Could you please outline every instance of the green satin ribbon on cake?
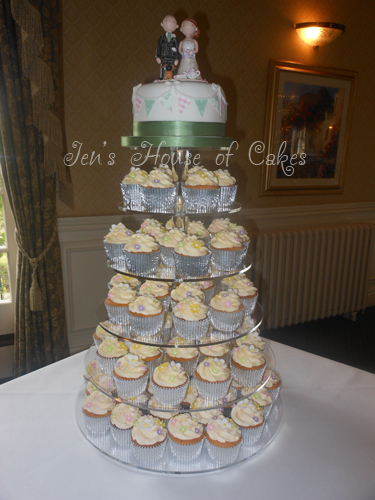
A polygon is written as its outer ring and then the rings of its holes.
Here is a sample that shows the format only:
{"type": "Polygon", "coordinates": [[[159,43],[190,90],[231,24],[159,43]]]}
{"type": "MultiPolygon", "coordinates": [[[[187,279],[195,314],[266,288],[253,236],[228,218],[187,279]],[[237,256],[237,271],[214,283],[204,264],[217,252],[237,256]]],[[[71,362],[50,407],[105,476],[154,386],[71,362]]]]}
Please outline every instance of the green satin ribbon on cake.
{"type": "Polygon", "coordinates": [[[167,136],[182,137],[186,136],[203,137],[225,137],[226,129],[226,123],[196,122],[172,121],[150,121],[148,122],[133,122],[133,135],[136,137],[156,136],[154,137],[167,136]]]}

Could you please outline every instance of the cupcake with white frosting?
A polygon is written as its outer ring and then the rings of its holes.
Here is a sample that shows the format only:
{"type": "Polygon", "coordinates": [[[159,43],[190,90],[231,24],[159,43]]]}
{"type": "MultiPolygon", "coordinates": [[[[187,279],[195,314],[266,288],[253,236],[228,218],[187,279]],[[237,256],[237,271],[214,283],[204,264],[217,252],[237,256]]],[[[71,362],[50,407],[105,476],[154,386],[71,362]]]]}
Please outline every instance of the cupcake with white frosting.
{"type": "Polygon", "coordinates": [[[210,301],[214,295],[215,294],[216,286],[214,282],[210,280],[204,280],[206,281],[201,281],[197,282],[198,285],[201,290],[204,294],[205,298],[204,299],[204,303],[208,305],[210,301]]]}
{"type": "Polygon", "coordinates": [[[160,301],[152,296],[138,296],[129,306],[129,315],[131,327],[134,333],[143,336],[150,336],[159,332],[163,325],[165,312],[160,301]]]}
{"type": "Polygon", "coordinates": [[[159,281],[146,280],[140,288],[139,295],[151,295],[160,301],[165,311],[168,310],[171,298],[170,287],[169,283],[165,282],[159,281]]]}
{"type": "Polygon", "coordinates": [[[249,398],[255,403],[261,407],[264,413],[264,418],[267,419],[271,412],[273,405],[273,400],[272,395],[266,388],[258,389],[253,393],[254,387],[249,387],[243,390],[243,394],[246,395],[247,391],[248,392],[253,394],[249,398]]]}
{"type": "Polygon", "coordinates": [[[248,249],[250,242],[250,238],[246,229],[242,226],[235,223],[231,223],[229,226],[229,230],[234,231],[240,239],[243,245],[244,244],[248,249]]]}
{"type": "Polygon", "coordinates": [[[104,246],[106,253],[108,259],[116,262],[124,260],[124,254],[123,252],[124,246],[130,238],[134,233],[123,224],[121,222],[117,225],[113,224],[111,227],[108,234],[104,238],[104,246]]]}
{"type": "Polygon", "coordinates": [[[168,424],[169,442],[172,454],[174,456],[181,461],[190,461],[195,459],[200,455],[204,440],[203,424],[199,423],[196,417],[188,413],[184,413],[171,418],[168,424]]]}
{"type": "Polygon", "coordinates": [[[253,314],[257,302],[258,296],[258,290],[250,280],[237,279],[233,280],[229,289],[233,289],[239,296],[244,306],[244,314],[248,316],[253,314]]]}
{"type": "Polygon", "coordinates": [[[186,234],[182,230],[178,229],[172,229],[167,232],[160,235],[156,238],[161,250],[161,260],[164,265],[174,267],[175,263],[174,258],[174,249],[178,243],[186,238],[186,234]]]}
{"type": "Polygon", "coordinates": [[[111,423],[110,428],[112,436],[115,442],[119,445],[124,447],[130,445],[130,438],[133,427],[135,422],[142,416],[142,412],[138,408],[131,406],[127,404],[121,403],[122,404],[117,404],[111,413],[110,422],[111,423]]]}
{"type": "Polygon", "coordinates": [[[236,179],[232,176],[230,174],[228,170],[220,169],[214,172],[218,180],[218,184],[220,188],[220,192],[218,206],[218,211],[224,210],[228,210],[232,206],[235,201],[236,197],[237,189],[238,188],[236,179]]]}
{"type": "Polygon", "coordinates": [[[230,368],[223,359],[207,357],[203,361],[199,363],[194,373],[194,381],[200,395],[207,401],[214,401],[223,398],[228,392],[232,380],[230,368]]]}
{"type": "Polygon", "coordinates": [[[227,230],[229,227],[230,223],[230,219],[228,218],[217,218],[212,221],[208,227],[208,231],[211,237],[212,238],[216,233],[227,230]]]}
{"type": "Polygon", "coordinates": [[[266,344],[264,340],[260,337],[258,329],[254,331],[245,335],[234,340],[233,345],[234,343],[234,347],[238,347],[242,345],[243,344],[253,345],[261,351],[264,352],[266,349],[266,344]]]}
{"type": "Polygon", "coordinates": [[[252,345],[243,344],[239,347],[235,347],[232,352],[231,363],[232,374],[237,381],[245,386],[256,386],[261,382],[266,366],[266,361],[261,351],[252,345]]]}
{"type": "Polygon", "coordinates": [[[109,291],[107,297],[104,302],[107,312],[109,319],[112,323],[123,325],[127,325],[130,321],[129,316],[129,304],[135,300],[137,296],[137,292],[127,284],[120,283],[120,284],[113,286],[109,291]]]}
{"type": "Polygon", "coordinates": [[[96,353],[99,366],[102,372],[110,375],[116,362],[123,356],[128,353],[128,348],[125,342],[119,340],[113,336],[107,336],[99,346],[96,353]]]}
{"type": "Polygon", "coordinates": [[[222,408],[218,408],[208,409],[213,406],[217,406],[216,402],[212,402],[206,401],[202,396],[198,396],[190,405],[191,414],[195,416],[199,422],[203,424],[203,425],[207,425],[212,418],[222,416],[223,410],[222,408]]]}
{"type": "Polygon", "coordinates": [[[241,242],[238,236],[232,231],[225,230],[217,233],[212,237],[209,248],[212,253],[211,261],[213,266],[217,269],[227,271],[233,271],[242,267],[242,263],[247,251],[246,247],[241,242]]]}
{"type": "Polygon", "coordinates": [[[179,406],[162,405],[156,400],[154,396],[152,396],[148,402],[148,407],[151,415],[162,420],[166,423],[171,418],[178,414],[179,406]],[[167,410],[173,410],[171,411],[165,411],[167,410]]]}
{"type": "Polygon", "coordinates": [[[264,413],[261,407],[247,398],[234,405],[231,412],[231,417],[235,423],[239,426],[242,432],[243,442],[244,445],[250,446],[258,442],[261,436],[265,423],[264,413]]]}
{"type": "Polygon", "coordinates": [[[241,273],[234,276],[230,276],[225,278],[220,281],[222,290],[226,291],[230,288],[233,288],[232,285],[233,282],[239,280],[243,280],[247,281],[248,279],[246,275],[242,273],[241,273]]]}
{"type": "Polygon", "coordinates": [[[131,434],[132,450],[138,462],[144,466],[148,466],[153,464],[161,459],[164,453],[167,442],[167,431],[165,422],[150,415],[144,415],[135,422],[131,434]]]}
{"type": "Polygon", "coordinates": [[[209,335],[211,336],[206,336],[200,339],[200,344],[208,344],[210,345],[205,345],[199,346],[199,351],[201,360],[207,357],[210,357],[222,359],[227,363],[229,362],[230,347],[229,343],[209,344],[211,342],[214,342],[218,340],[214,335],[209,335]]]}
{"type": "MultiPolygon", "coordinates": [[[[156,346],[138,343],[131,343],[129,348],[129,352],[136,355],[146,364],[148,368],[150,373],[153,373],[154,369],[159,365],[162,359],[163,354],[161,349],[156,346]]],[[[137,337],[137,340],[141,340],[140,341],[148,339],[148,337],[137,337]]]]}
{"type": "Polygon", "coordinates": [[[112,326],[112,324],[110,321],[106,320],[96,327],[96,329],[93,335],[93,339],[96,346],[97,348],[106,337],[110,336],[110,332],[109,332],[100,325],[102,325],[110,330],[112,326]]]}
{"type": "Polygon", "coordinates": [[[205,213],[216,209],[219,199],[220,189],[218,185],[218,181],[216,176],[214,173],[207,170],[201,170],[197,172],[189,172],[186,181],[182,187],[182,195],[189,211],[199,213],[205,213]]]}
{"type": "Polygon", "coordinates": [[[186,238],[177,244],[174,250],[174,256],[177,276],[186,277],[201,277],[207,275],[211,257],[211,253],[201,240],[197,239],[194,235],[186,238]]]}
{"type": "Polygon", "coordinates": [[[121,190],[124,202],[125,207],[131,210],[139,211],[142,210],[141,198],[139,191],[139,187],[147,176],[147,172],[138,168],[131,167],[130,171],[123,179],[121,183],[121,190]]]}
{"type": "Polygon", "coordinates": [[[96,375],[99,373],[103,373],[102,372],[97,359],[95,359],[91,361],[85,366],[85,370],[84,377],[86,380],[90,380],[96,375]]]}
{"type": "Polygon", "coordinates": [[[263,376],[262,383],[266,382],[265,386],[263,387],[268,390],[267,391],[271,393],[273,402],[274,404],[277,399],[279,395],[281,388],[281,379],[279,373],[275,371],[270,369],[266,369],[264,374],[263,376]]]}
{"type": "Polygon", "coordinates": [[[179,302],[187,298],[193,298],[198,301],[203,302],[205,297],[203,292],[197,283],[189,282],[182,282],[177,287],[172,290],[171,294],[172,304],[173,309],[177,304],[179,302]]]}
{"type": "Polygon", "coordinates": [[[149,372],[146,364],[136,355],[128,353],[119,360],[116,363],[113,370],[114,381],[120,396],[127,398],[135,397],[141,394],[146,390],[149,372]]]}
{"type": "Polygon", "coordinates": [[[195,236],[198,238],[203,240],[206,244],[209,243],[210,239],[210,234],[207,229],[201,221],[189,221],[187,225],[186,232],[188,236],[195,236]]]}
{"type": "Polygon", "coordinates": [[[92,392],[100,390],[104,392],[108,395],[113,395],[116,389],[111,376],[107,374],[102,373],[98,373],[87,382],[86,391],[85,391],[87,395],[90,395],[92,392]]]}
{"type": "Polygon", "coordinates": [[[230,415],[232,404],[233,401],[237,400],[238,396],[237,390],[231,385],[227,394],[222,398],[216,401],[216,405],[217,404],[223,407],[222,408],[224,416],[230,417],[230,415]]]}
{"type": "Polygon", "coordinates": [[[154,212],[159,212],[161,213],[170,211],[173,207],[177,193],[177,188],[175,184],[168,173],[161,169],[155,168],[145,178],[139,188],[142,204],[147,210],[154,212]]]}
{"type": "Polygon", "coordinates": [[[243,320],[244,312],[244,307],[238,295],[232,291],[223,291],[213,297],[210,302],[211,318],[212,323],[215,328],[221,331],[231,332],[239,328],[243,320]]]}
{"type": "Polygon", "coordinates": [[[111,412],[115,405],[112,399],[99,391],[95,391],[86,397],[83,403],[82,408],[84,420],[86,427],[89,431],[95,434],[103,434],[109,429],[111,412]]]}
{"type": "Polygon", "coordinates": [[[137,290],[138,290],[141,283],[137,278],[129,276],[126,276],[122,274],[119,273],[112,277],[112,278],[108,284],[108,288],[111,289],[114,285],[123,284],[128,284],[132,289],[137,290]]]}
{"type": "Polygon", "coordinates": [[[166,362],[158,366],[155,370],[151,379],[151,383],[155,399],[160,403],[164,405],[172,405],[172,406],[180,404],[184,399],[189,381],[189,378],[186,372],[183,368],[180,363],[177,363],[173,362],[166,362]]]}
{"type": "Polygon", "coordinates": [[[192,375],[198,362],[198,358],[199,354],[198,349],[193,347],[182,347],[190,342],[181,337],[174,337],[169,341],[170,347],[166,349],[166,357],[167,361],[173,361],[181,364],[189,376],[192,375]]]}
{"type": "Polygon", "coordinates": [[[129,239],[124,248],[124,253],[126,265],[130,272],[142,275],[155,272],[159,264],[160,252],[159,246],[151,236],[144,234],[136,233],[129,239]]]}
{"type": "Polygon", "coordinates": [[[178,335],[185,339],[194,340],[199,339],[204,336],[207,332],[210,321],[209,312],[209,307],[194,298],[186,298],[175,306],[172,312],[172,317],[175,329],[178,335]]]}
{"type": "Polygon", "coordinates": [[[206,428],[205,435],[207,443],[208,454],[215,463],[217,465],[223,466],[234,462],[238,457],[242,442],[242,435],[241,430],[235,422],[231,419],[222,416],[220,417],[211,419],[208,423],[206,428]]]}

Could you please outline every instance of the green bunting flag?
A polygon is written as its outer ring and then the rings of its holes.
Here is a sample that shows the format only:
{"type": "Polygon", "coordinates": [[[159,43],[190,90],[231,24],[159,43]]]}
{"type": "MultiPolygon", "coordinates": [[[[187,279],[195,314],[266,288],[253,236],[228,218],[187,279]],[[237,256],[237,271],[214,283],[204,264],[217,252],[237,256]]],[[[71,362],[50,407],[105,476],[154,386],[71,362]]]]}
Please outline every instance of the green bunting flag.
{"type": "Polygon", "coordinates": [[[154,105],[155,101],[155,99],[145,99],[145,104],[147,116],[149,116],[150,113],[154,105]]]}
{"type": "Polygon", "coordinates": [[[195,99],[195,103],[199,112],[202,118],[207,104],[207,100],[205,99],[195,99]]]}

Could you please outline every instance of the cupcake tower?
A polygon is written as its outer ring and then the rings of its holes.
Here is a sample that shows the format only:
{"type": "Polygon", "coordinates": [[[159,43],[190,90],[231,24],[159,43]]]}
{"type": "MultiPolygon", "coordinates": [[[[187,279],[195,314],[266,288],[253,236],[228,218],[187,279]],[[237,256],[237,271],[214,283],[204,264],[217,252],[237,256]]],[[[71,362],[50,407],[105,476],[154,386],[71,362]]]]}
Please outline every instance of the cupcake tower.
{"type": "MultiPolygon", "coordinates": [[[[98,439],[103,450],[105,440],[111,439],[117,449],[126,457],[125,462],[155,468],[168,456],[176,460],[178,470],[195,470],[206,455],[209,469],[222,467],[254,453],[279,395],[281,383],[280,377],[273,369],[273,358],[257,329],[262,320],[257,305],[258,290],[243,272],[246,268],[244,260],[251,240],[245,229],[226,218],[215,219],[206,227],[200,220],[190,220],[180,213],[164,225],[155,218],[145,219],[135,233],[121,223],[112,226],[104,239],[104,248],[113,268],[118,271],[108,284],[108,291],[100,310],[106,312],[107,319],[101,321],[93,335],[94,345],[89,351],[91,358],[85,365],[86,388],[81,408],[83,422],[91,440],[98,439]],[[163,269],[174,269],[169,281],[161,279],[163,269]]],[[[235,179],[226,171],[210,172],[203,167],[194,167],[183,177],[163,164],[149,173],[133,167],[121,182],[121,189],[125,206],[135,211],[172,212],[180,192],[188,212],[197,213],[213,210],[228,211],[235,200],[237,187],[235,179]]]]}

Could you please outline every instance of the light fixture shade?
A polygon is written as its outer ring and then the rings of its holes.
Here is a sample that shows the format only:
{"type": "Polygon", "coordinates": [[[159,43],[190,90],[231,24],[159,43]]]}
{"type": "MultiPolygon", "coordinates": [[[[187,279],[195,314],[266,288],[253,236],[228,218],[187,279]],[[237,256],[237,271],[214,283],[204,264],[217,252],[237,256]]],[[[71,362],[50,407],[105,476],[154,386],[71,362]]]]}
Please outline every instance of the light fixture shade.
{"type": "Polygon", "coordinates": [[[295,28],[298,34],[305,43],[311,46],[316,47],[326,45],[334,40],[345,31],[345,26],[340,24],[321,22],[310,22],[306,23],[300,23],[295,25],[295,28]]]}

